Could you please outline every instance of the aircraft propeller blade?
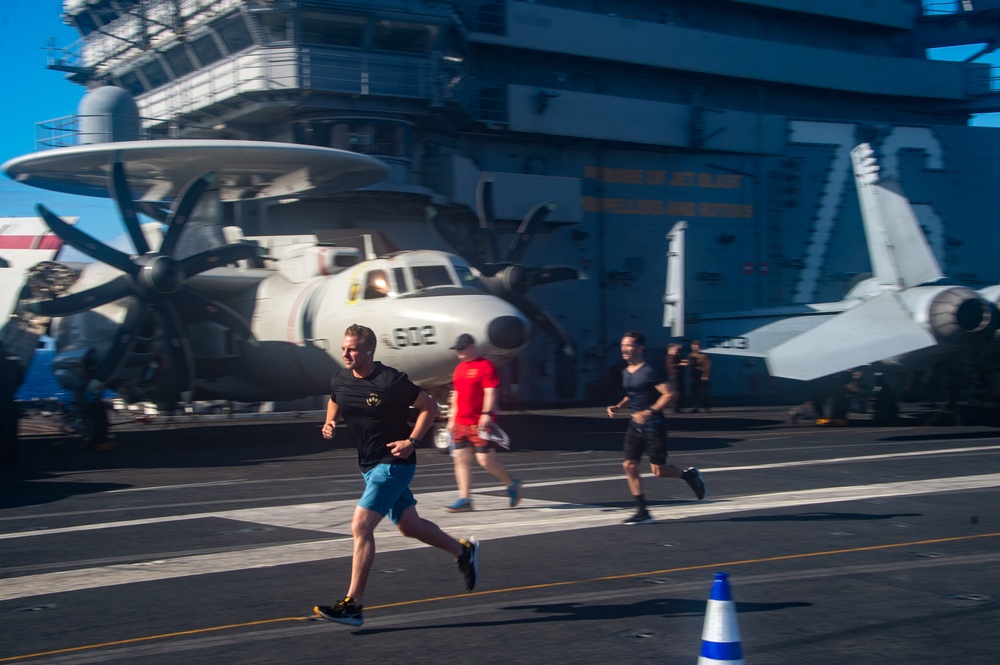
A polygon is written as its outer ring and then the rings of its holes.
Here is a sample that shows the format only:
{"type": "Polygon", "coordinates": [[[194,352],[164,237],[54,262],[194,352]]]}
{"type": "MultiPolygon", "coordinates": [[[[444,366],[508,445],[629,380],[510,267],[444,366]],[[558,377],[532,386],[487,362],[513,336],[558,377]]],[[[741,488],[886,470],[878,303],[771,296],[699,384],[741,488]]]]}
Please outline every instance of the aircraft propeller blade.
{"type": "Polygon", "coordinates": [[[181,261],[181,268],[186,278],[196,275],[213,268],[229,265],[240,260],[255,259],[258,255],[258,248],[252,245],[240,243],[226,245],[202,252],[186,258],[181,261]]]}
{"type": "Polygon", "coordinates": [[[135,345],[137,334],[145,323],[148,313],[148,306],[139,299],[135,299],[128,306],[125,319],[119,328],[114,341],[95,371],[95,377],[102,385],[106,385],[115,378],[124,365],[129,354],[135,345]]]}
{"type": "Polygon", "coordinates": [[[476,194],[477,216],[485,245],[488,263],[494,263],[499,260],[499,256],[496,237],[495,220],[493,210],[493,185],[494,179],[492,173],[484,172],[479,181],[476,194]]]}
{"type": "Polygon", "coordinates": [[[589,279],[584,272],[568,266],[545,266],[547,267],[529,270],[528,281],[532,287],[561,281],[589,279]]]}
{"type": "Polygon", "coordinates": [[[170,383],[174,384],[178,393],[193,393],[195,370],[189,343],[184,332],[184,326],[176,308],[170,301],[164,301],[155,306],[162,328],[170,361],[170,366],[176,373],[172,375],[173,379],[170,383]]]}
{"type": "Polygon", "coordinates": [[[537,205],[529,211],[522,221],[517,230],[506,255],[506,261],[514,263],[521,263],[527,244],[533,236],[534,230],[556,206],[555,202],[549,201],[537,205]]]}
{"type": "Polygon", "coordinates": [[[172,254],[184,230],[192,212],[202,194],[215,179],[215,172],[207,172],[186,185],[172,209],[165,223],[169,225],[159,252],[165,254],[172,254]]]}
{"type": "Polygon", "coordinates": [[[169,217],[169,210],[150,202],[135,202],[134,204],[137,211],[141,212],[152,219],[162,223],[165,223],[169,217]]]}
{"type": "Polygon", "coordinates": [[[89,310],[133,294],[134,292],[130,276],[122,275],[104,284],[58,298],[31,303],[24,306],[30,311],[47,316],[66,316],[89,310]]]}
{"type": "Polygon", "coordinates": [[[182,289],[185,295],[183,308],[186,313],[190,313],[197,318],[211,321],[230,329],[243,336],[251,346],[260,346],[252,332],[250,324],[247,320],[233,309],[198,292],[187,286],[182,289]]]}
{"type": "Polygon", "coordinates": [[[112,176],[110,187],[112,196],[115,200],[123,222],[136,250],[139,255],[148,253],[150,249],[142,232],[127,182],[124,166],[116,157],[112,169],[112,176]]]}
{"type": "Polygon", "coordinates": [[[84,232],[67,223],[43,205],[38,203],[36,209],[52,231],[67,244],[95,259],[127,273],[135,273],[135,267],[128,255],[101,242],[84,232]]]}

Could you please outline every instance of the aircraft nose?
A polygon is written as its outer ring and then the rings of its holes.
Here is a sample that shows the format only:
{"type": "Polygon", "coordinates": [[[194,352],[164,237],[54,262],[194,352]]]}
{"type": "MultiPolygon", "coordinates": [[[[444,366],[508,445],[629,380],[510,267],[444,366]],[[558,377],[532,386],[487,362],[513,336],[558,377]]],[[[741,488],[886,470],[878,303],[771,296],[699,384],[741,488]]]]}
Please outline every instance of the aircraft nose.
{"type": "Polygon", "coordinates": [[[515,316],[506,315],[494,318],[487,326],[487,334],[489,343],[497,349],[510,350],[518,349],[526,343],[528,330],[523,319],[515,316]]]}

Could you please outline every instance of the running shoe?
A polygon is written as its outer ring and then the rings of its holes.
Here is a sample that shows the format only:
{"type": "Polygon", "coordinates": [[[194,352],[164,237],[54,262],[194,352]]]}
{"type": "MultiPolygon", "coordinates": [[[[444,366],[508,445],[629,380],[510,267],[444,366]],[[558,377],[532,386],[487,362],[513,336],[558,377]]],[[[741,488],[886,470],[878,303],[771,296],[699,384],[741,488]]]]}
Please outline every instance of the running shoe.
{"type": "Polygon", "coordinates": [[[694,467],[690,467],[683,472],[681,477],[691,488],[695,494],[698,500],[702,500],[707,492],[707,487],[698,469],[694,467]]]}
{"type": "Polygon", "coordinates": [[[449,506],[445,508],[446,512],[455,513],[469,512],[473,510],[471,499],[465,498],[460,498],[449,506]]]}
{"type": "Polygon", "coordinates": [[[514,479],[511,485],[507,489],[510,501],[510,507],[512,508],[517,506],[521,502],[522,496],[521,492],[522,488],[522,484],[520,480],[514,479]]]}
{"type": "Polygon", "coordinates": [[[314,606],[314,612],[321,617],[327,620],[338,623],[353,626],[359,626],[363,624],[363,607],[360,605],[355,605],[354,601],[351,597],[347,597],[333,606],[314,606]]]}
{"type": "Polygon", "coordinates": [[[623,521],[623,524],[628,525],[637,525],[653,523],[655,521],[650,514],[645,510],[640,510],[629,518],[623,521]]]}
{"type": "Polygon", "coordinates": [[[471,592],[474,588],[476,584],[478,576],[478,559],[481,545],[476,537],[470,537],[467,539],[461,539],[460,542],[464,548],[462,555],[457,560],[458,568],[465,578],[467,592],[471,592]]]}

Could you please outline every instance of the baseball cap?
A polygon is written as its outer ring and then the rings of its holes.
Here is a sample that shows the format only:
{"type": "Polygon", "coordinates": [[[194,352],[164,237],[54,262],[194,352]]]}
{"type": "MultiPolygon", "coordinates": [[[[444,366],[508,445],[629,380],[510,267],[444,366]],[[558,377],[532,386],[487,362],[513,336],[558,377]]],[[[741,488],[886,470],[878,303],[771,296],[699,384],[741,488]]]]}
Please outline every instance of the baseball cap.
{"type": "Polygon", "coordinates": [[[471,335],[464,333],[457,337],[454,344],[449,348],[452,350],[459,350],[464,349],[469,346],[475,344],[475,340],[471,335]]]}

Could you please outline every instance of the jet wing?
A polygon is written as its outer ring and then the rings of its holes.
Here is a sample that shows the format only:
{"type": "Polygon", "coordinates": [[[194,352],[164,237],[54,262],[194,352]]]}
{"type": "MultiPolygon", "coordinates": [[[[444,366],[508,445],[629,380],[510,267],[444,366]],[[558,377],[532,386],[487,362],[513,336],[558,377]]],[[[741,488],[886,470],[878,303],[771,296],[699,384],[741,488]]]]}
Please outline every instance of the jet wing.
{"type": "Polygon", "coordinates": [[[844,312],[797,336],[771,349],[765,356],[771,376],[803,380],[811,380],[935,345],[937,341],[930,331],[913,321],[910,313],[894,293],[884,293],[844,312]]]}

